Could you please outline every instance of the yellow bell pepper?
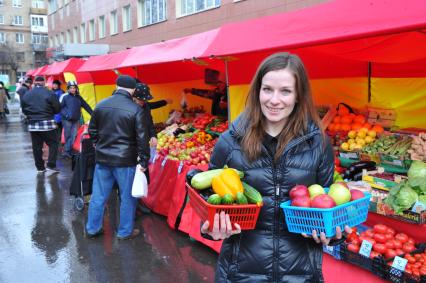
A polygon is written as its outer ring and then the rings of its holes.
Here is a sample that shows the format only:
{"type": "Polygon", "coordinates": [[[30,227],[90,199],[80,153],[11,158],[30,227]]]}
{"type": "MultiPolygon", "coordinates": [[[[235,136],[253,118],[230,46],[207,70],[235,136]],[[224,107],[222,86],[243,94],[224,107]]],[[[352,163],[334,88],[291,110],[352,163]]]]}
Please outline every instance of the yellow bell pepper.
{"type": "Polygon", "coordinates": [[[235,200],[237,192],[239,192],[243,193],[244,189],[242,183],[238,174],[235,170],[228,168],[229,169],[224,169],[224,170],[220,175],[213,178],[212,183],[212,188],[214,192],[218,194],[222,197],[227,194],[231,194],[235,200]]]}

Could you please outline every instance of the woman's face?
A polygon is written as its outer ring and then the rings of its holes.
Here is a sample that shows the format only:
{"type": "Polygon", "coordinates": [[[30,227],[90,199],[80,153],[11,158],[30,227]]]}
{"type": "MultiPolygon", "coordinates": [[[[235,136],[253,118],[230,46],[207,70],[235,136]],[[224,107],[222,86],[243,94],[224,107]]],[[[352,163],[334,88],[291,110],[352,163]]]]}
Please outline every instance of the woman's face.
{"type": "Polygon", "coordinates": [[[272,125],[284,125],[287,119],[293,111],[296,101],[295,76],[287,69],[283,69],[266,73],[262,80],[259,98],[262,112],[266,119],[266,122],[272,125]]]}

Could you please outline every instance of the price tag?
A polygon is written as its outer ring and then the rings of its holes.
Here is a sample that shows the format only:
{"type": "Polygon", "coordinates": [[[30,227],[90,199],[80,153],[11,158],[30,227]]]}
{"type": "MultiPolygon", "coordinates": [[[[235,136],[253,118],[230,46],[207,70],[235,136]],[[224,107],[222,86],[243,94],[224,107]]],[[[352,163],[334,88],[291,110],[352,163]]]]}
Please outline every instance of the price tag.
{"type": "Polygon", "coordinates": [[[393,261],[392,267],[401,271],[404,271],[408,261],[407,259],[397,256],[396,256],[393,261]]]}
{"type": "Polygon", "coordinates": [[[371,251],[373,246],[372,243],[366,240],[363,240],[363,241],[360,248],[359,253],[360,254],[368,258],[370,257],[371,251]]]}
{"type": "Polygon", "coordinates": [[[416,201],[413,206],[411,210],[416,213],[420,213],[424,210],[426,210],[426,204],[422,203],[424,202],[416,201]]]}
{"type": "Polygon", "coordinates": [[[183,165],[184,165],[183,161],[180,161],[178,169],[178,173],[179,175],[182,171],[183,165]]]}
{"type": "Polygon", "coordinates": [[[166,158],[162,161],[161,166],[162,167],[164,167],[168,159],[166,158]]]}

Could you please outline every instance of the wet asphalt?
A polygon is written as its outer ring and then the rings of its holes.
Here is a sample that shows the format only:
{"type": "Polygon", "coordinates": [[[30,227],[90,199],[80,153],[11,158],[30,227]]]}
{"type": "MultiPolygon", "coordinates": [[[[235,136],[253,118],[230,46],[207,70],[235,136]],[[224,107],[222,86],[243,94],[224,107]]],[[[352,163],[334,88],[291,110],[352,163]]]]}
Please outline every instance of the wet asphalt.
{"type": "Polygon", "coordinates": [[[141,234],[135,239],[119,242],[114,235],[118,220],[117,199],[116,194],[112,194],[105,214],[104,223],[105,234],[97,239],[85,239],[84,234],[84,226],[87,216],[87,207],[81,212],[74,209],[74,197],[69,195],[69,190],[72,174],[70,161],[58,159],[57,167],[61,170],[60,174],[38,176],[33,161],[30,136],[20,119],[17,104],[11,104],[11,113],[6,120],[0,120],[0,282],[159,282],[213,282],[217,255],[208,248],[190,239],[187,235],[170,229],[164,217],[152,214],[139,213],[135,225],[141,229],[141,234]]]}

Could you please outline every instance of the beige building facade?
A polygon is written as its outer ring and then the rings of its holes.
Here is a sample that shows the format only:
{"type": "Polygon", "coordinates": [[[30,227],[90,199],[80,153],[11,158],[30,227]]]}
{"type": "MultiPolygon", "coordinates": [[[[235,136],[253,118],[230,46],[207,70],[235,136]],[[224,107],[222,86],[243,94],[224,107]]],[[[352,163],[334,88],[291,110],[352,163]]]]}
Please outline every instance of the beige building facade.
{"type": "Polygon", "coordinates": [[[23,76],[27,70],[47,64],[46,51],[48,40],[47,5],[47,0],[0,0],[0,76],[11,84],[14,84],[18,78],[23,76]]]}

